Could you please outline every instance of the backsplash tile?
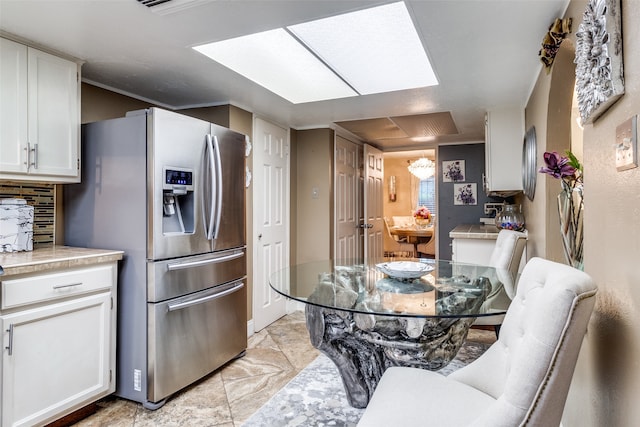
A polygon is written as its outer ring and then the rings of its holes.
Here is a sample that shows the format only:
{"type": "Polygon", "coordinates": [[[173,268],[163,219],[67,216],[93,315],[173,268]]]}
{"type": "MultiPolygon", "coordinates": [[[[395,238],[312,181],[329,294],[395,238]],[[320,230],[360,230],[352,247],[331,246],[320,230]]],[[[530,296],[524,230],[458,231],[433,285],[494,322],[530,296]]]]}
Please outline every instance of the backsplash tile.
{"type": "Polygon", "coordinates": [[[34,249],[54,246],[55,217],[55,184],[29,183],[17,183],[0,181],[0,198],[24,198],[28,204],[34,207],[33,242],[34,249]]]}

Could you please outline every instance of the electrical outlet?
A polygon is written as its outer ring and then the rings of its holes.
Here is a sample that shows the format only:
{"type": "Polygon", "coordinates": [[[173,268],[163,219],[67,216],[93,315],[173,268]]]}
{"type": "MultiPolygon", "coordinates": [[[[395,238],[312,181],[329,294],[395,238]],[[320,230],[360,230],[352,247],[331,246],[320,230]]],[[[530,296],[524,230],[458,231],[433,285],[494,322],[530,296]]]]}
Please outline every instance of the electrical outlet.
{"type": "Polygon", "coordinates": [[[621,124],[616,129],[616,138],[615,151],[616,167],[619,172],[637,167],[637,121],[638,115],[632,117],[628,120],[621,124]]]}
{"type": "Polygon", "coordinates": [[[134,390],[137,391],[141,391],[141,370],[137,369],[134,369],[134,390]]]}

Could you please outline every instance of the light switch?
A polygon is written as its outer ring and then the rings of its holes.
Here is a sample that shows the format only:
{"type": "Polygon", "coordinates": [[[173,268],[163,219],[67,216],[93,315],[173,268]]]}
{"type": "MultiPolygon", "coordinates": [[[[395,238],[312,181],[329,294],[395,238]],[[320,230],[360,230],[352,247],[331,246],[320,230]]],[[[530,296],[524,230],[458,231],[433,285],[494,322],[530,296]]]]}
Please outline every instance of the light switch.
{"type": "Polygon", "coordinates": [[[312,190],[312,198],[314,199],[318,199],[319,197],[319,188],[317,187],[313,187],[312,190]]]}
{"type": "Polygon", "coordinates": [[[616,167],[619,172],[637,167],[637,120],[638,116],[636,115],[623,123],[616,128],[616,138],[615,151],[616,167]]]}

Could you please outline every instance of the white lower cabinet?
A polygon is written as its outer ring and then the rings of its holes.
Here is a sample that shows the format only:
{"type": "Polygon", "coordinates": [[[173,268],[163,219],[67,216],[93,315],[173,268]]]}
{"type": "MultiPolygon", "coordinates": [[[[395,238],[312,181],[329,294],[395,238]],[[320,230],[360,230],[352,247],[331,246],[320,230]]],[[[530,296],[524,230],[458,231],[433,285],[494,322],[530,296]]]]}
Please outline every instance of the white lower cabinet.
{"type": "Polygon", "coordinates": [[[495,247],[496,239],[466,239],[454,238],[452,241],[452,260],[456,262],[483,265],[488,265],[490,258],[495,247]]]}
{"type": "Polygon", "coordinates": [[[18,278],[2,281],[3,299],[1,320],[3,335],[3,347],[2,364],[0,372],[2,381],[1,400],[2,427],[45,425],[94,401],[113,392],[115,388],[115,273],[116,264],[18,278]],[[33,285],[35,304],[30,305],[14,295],[13,301],[21,301],[25,304],[16,309],[5,309],[7,303],[18,288],[21,292],[33,285]],[[42,295],[49,295],[49,300],[41,302],[42,295]],[[45,281],[50,286],[47,290],[42,286],[45,281]]]}
{"type": "MultiPolygon", "coordinates": [[[[496,239],[455,238],[452,241],[452,260],[456,262],[481,265],[489,265],[489,262],[496,244],[496,239]]],[[[525,246],[519,267],[519,271],[521,272],[527,260],[527,251],[525,246]]]]}

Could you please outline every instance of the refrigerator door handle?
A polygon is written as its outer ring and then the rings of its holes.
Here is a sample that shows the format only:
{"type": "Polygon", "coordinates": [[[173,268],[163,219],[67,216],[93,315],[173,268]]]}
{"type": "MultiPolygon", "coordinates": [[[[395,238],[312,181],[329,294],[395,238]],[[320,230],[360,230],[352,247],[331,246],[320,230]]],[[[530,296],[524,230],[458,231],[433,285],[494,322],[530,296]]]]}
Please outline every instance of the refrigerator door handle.
{"type": "Polygon", "coordinates": [[[214,202],[213,194],[215,182],[215,178],[213,173],[214,169],[214,152],[212,136],[207,134],[204,153],[205,159],[205,170],[202,175],[202,207],[203,221],[205,234],[208,240],[213,239],[214,208],[213,204],[214,202]]]}
{"type": "Polygon", "coordinates": [[[222,211],[223,191],[222,172],[222,168],[220,148],[218,138],[214,134],[213,139],[215,166],[214,170],[216,183],[215,202],[215,213],[216,211],[215,225],[212,238],[217,239],[219,234],[222,211]]]}
{"type": "Polygon", "coordinates": [[[194,267],[224,262],[239,258],[244,256],[246,254],[243,252],[238,252],[233,254],[212,258],[202,260],[170,264],[167,265],[167,270],[172,271],[194,267]]]}
{"type": "Polygon", "coordinates": [[[201,304],[223,297],[232,293],[244,287],[244,283],[238,282],[232,287],[222,291],[209,295],[198,298],[192,300],[168,305],[168,310],[169,312],[187,308],[190,307],[201,304]]]}

